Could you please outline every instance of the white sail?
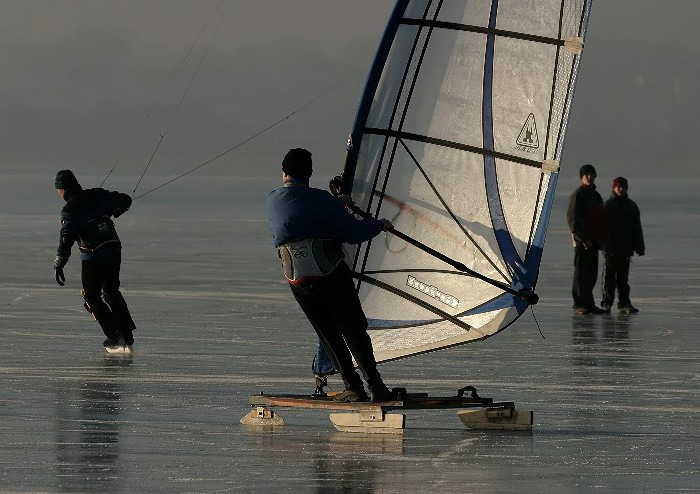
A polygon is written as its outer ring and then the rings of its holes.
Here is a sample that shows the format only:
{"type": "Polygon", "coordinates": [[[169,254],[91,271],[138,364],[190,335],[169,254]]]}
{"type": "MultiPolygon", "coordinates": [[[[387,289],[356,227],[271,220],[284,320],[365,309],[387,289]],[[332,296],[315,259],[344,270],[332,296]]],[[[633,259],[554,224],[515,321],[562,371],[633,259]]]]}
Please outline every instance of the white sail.
{"type": "Polygon", "coordinates": [[[351,265],[359,275],[358,286],[378,362],[484,339],[507,327],[526,309],[528,302],[514,293],[535,288],[553,197],[566,126],[591,0],[399,0],[394,8],[369,77],[349,143],[345,172],[345,189],[350,188],[356,204],[371,216],[392,219],[395,228],[488,279],[475,278],[392,234],[383,235],[348,252],[351,265]]]}

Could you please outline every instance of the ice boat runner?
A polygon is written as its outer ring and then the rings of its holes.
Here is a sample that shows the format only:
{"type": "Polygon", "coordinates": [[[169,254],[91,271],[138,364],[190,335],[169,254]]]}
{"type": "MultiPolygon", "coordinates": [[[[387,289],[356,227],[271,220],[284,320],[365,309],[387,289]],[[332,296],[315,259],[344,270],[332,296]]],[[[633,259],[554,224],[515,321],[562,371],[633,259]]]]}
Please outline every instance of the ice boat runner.
{"type": "Polygon", "coordinates": [[[518,0],[398,0],[390,17],[360,102],[339,187],[341,193],[350,193],[362,214],[390,219],[400,235],[379,236],[348,251],[345,257],[357,276],[357,289],[370,326],[369,330],[377,362],[388,361],[489,338],[514,322],[536,298],[534,294],[555,189],[566,127],[590,9],[591,0],[540,0],[531,3],[518,0]]]}

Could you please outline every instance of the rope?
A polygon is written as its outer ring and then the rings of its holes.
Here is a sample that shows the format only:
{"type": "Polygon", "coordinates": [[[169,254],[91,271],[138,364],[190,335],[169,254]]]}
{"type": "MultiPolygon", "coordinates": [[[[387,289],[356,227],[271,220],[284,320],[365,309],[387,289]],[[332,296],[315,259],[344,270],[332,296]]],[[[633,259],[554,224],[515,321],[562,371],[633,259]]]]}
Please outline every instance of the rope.
{"type": "Polygon", "coordinates": [[[314,103],[329,93],[351,80],[359,70],[365,68],[365,64],[357,67],[342,79],[330,86],[325,90],[281,118],[236,144],[230,148],[197,165],[191,169],[151,189],[133,198],[135,200],[140,198],[172,183],[192,173],[239,148],[249,142],[272,129],[314,103]]]}
{"type": "Polygon", "coordinates": [[[209,17],[194,41],[176,69],[172,74],[164,90],[159,93],[160,95],[146,114],[139,126],[137,126],[127,143],[119,154],[117,159],[98,187],[102,187],[118,165],[126,153],[130,148],[135,138],[142,130],[144,125],[160,102],[163,96],[171,86],[177,75],[179,74],[185,63],[192,53],[195,47],[207,29],[215,15],[225,0],[221,0],[209,17]]]}
{"type": "Polygon", "coordinates": [[[209,53],[218,34],[234,2],[231,2],[221,19],[217,28],[212,37],[191,78],[186,88],[181,97],[175,110],[162,133],[153,153],[146,164],[140,177],[132,192],[135,193],[152,162],[162,142],[184,101],[186,96],[191,88],[193,83],[209,53]]]}

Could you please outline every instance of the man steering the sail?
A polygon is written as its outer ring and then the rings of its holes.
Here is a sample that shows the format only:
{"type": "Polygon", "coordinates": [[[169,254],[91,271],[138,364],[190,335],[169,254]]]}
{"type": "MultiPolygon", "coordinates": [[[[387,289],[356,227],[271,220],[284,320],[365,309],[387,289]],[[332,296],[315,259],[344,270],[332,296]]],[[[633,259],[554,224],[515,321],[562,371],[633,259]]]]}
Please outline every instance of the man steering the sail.
{"type": "Polygon", "coordinates": [[[126,303],[119,289],[120,285],[121,243],[111,217],[117,217],[130,208],[132,200],[129,195],[97,188],[83,190],[71,170],[61,170],[56,174],[55,185],[58,195],[67,202],[61,212],[61,224],[59,244],[53,266],[56,281],[61,287],[66,283],[63,269],[70,257],[73,244],[77,241],[80,250],[84,306],[98,322],[107,338],[104,342],[105,350],[109,353],[132,353],[134,323],[126,303]]]}
{"type": "Polygon", "coordinates": [[[359,220],[350,214],[337,198],[326,191],[309,187],[309,179],[312,174],[312,154],[304,148],[294,148],[286,154],[282,163],[283,187],[270,192],[266,202],[269,227],[292,293],[312,325],[345,385],[345,391],[333,397],[338,402],[368,401],[368,397],[360,377],[353,367],[353,357],[367,384],[373,402],[388,401],[390,394],[378,371],[367,329],[368,324],[353,282],[350,269],[343,259],[342,242],[356,244],[369,240],[391,226],[388,220],[365,219],[359,220]]]}

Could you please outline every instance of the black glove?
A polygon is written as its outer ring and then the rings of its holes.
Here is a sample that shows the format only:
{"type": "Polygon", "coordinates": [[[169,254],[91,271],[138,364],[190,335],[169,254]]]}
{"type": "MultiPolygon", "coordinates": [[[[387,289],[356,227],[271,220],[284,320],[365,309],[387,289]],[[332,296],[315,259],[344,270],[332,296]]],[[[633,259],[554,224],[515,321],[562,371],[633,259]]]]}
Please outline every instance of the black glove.
{"type": "Polygon", "coordinates": [[[120,198],[121,202],[120,206],[114,209],[111,215],[116,218],[118,217],[129,209],[132,203],[132,198],[126,194],[120,193],[120,198]]]}
{"type": "Polygon", "coordinates": [[[63,267],[67,264],[68,258],[60,257],[61,256],[56,256],[53,263],[54,274],[56,282],[60,286],[65,286],[65,276],[63,271],[63,267]]]}
{"type": "Polygon", "coordinates": [[[333,195],[338,196],[342,194],[343,179],[341,174],[331,179],[329,183],[329,190],[333,195]]]}

